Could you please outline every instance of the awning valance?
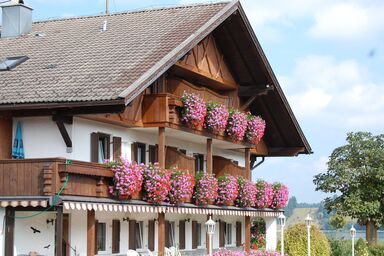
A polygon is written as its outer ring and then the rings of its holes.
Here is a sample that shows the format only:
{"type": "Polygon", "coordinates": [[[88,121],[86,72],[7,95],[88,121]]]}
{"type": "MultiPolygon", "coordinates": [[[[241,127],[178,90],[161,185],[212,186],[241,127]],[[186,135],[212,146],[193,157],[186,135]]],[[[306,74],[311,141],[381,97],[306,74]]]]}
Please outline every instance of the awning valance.
{"type": "Polygon", "coordinates": [[[48,205],[48,199],[44,200],[1,200],[0,203],[0,207],[9,207],[7,206],[16,207],[20,207],[18,206],[27,207],[41,207],[46,208],[48,205]]]}
{"type": "Polygon", "coordinates": [[[110,203],[90,202],[68,201],[63,201],[63,205],[66,210],[89,210],[109,212],[145,213],[157,213],[180,214],[185,214],[206,215],[210,214],[214,215],[237,216],[266,217],[278,217],[282,211],[277,211],[266,209],[242,208],[228,206],[228,207],[211,206],[205,207],[199,207],[192,204],[184,204],[178,207],[169,205],[149,205],[126,203],[110,203]]]}

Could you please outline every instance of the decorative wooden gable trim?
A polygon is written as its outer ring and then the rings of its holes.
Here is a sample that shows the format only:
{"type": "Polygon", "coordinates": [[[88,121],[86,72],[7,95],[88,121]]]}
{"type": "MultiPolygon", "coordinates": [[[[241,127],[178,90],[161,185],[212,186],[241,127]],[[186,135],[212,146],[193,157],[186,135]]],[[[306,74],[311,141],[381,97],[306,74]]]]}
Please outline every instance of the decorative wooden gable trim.
{"type": "Polygon", "coordinates": [[[209,35],[190,51],[180,60],[175,65],[175,69],[180,73],[189,73],[189,75],[193,75],[195,80],[197,80],[203,84],[213,88],[213,89],[228,90],[232,90],[238,88],[237,84],[228,67],[225,61],[224,56],[220,49],[218,47],[213,36],[209,35]]]}

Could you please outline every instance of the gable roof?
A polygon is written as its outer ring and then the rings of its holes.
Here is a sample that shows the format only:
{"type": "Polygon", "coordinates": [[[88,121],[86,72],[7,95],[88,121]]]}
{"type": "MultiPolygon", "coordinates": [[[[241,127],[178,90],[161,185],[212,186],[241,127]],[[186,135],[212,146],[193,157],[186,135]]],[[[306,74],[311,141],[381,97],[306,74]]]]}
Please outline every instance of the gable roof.
{"type": "MultiPolygon", "coordinates": [[[[114,14],[37,22],[33,24],[33,31],[28,35],[14,39],[0,39],[0,60],[7,57],[27,55],[30,59],[11,71],[0,72],[0,108],[17,106],[21,103],[67,103],[74,102],[80,106],[82,102],[89,105],[115,101],[128,103],[166,71],[210,33],[213,33],[223,51],[227,53],[226,60],[241,88],[265,89],[265,85],[273,85],[275,89],[262,97],[257,97],[250,106],[252,113],[260,115],[270,124],[270,128],[265,136],[268,142],[270,155],[282,156],[313,152],[298,123],[238,0],[230,2],[191,5],[114,14]],[[107,23],[107,31],[101,31],[105,19],[107,23]]],[[[246,94],[245,101],[250,97],[246,94]]]]}
{"type": "Polygon", "coordinates": [[[212,20],[217,20],[216,16],[228,7],[228,2],[223,3],[194,5],[120,13],[116,14],[43,21],[34,23],[32,32],[19,38],[11,39],[0,39],[0,60],[8,57],[24,55],[28,56],[29,60],[11,71],[0,72],[0,104],[55,102],[70,102],[112,100],[126,97],[127,102],[134,97],[138,88],[145,82],[147,77],[155,77],[160,68],[164,69],[163,64],[178,53],[196,35],[201,33],[202,28],[212,20]],[[101,29],[105,20],[107,21],[107,30],[102,33],[101,29]]]}

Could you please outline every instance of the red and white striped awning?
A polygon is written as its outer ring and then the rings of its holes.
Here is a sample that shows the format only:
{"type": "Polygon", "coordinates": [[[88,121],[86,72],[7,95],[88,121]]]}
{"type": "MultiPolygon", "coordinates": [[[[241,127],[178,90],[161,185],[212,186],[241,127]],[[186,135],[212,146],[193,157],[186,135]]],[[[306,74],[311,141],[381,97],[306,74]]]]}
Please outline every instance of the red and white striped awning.
{"type": "Polygon", "coordinates": [[[40,207],[38,206],[45,208],[48,206],[48,201],[47,199],[45,200],[1,200],[0,203],[0,207],[9,207],[7,206],[16,207],[20,206],[25,207],[40,207]]]}
{"type": "Polygon", "coordinates": [[[246,216],[257,217],[279,217],[280,211],[263,210],[251,209],[249,208],[245,209],[239,208],[233,209],[220,209],[220,207],[217,207],[214,209],[209,208],[191,207],[157,206],[153,205],[142,205],[120,204],[97,203],[89,202],[73,202],[67,201],[63,203],[65,210],[91,210],[109,212],[117,212],[140,213],[159,213],[182,214],[187,214],[206,215],[210,214],[215,215],[246,216]]]}

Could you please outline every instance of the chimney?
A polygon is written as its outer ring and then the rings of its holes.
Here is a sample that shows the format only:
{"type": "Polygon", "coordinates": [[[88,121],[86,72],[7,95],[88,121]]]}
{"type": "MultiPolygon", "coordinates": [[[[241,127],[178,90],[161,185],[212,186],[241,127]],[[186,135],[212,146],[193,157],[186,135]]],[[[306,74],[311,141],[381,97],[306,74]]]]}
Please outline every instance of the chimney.
{"type": "Polygon", "coordinates": [[[2,6],[2,25],[1,38],[17,37],[24,34],[31,32],[32,28],[32,11],[33,9],[24,5],[22,0],[12,0],[10,4],[2,6]]]}

